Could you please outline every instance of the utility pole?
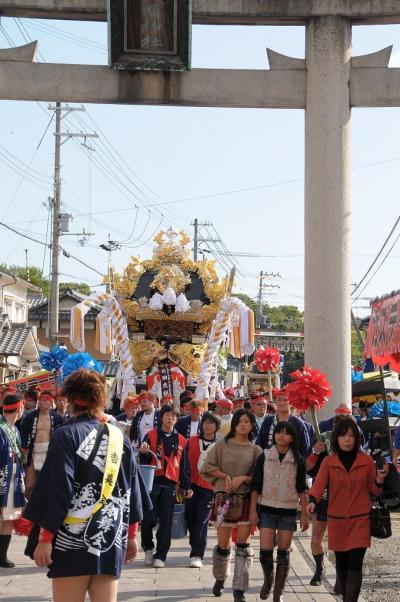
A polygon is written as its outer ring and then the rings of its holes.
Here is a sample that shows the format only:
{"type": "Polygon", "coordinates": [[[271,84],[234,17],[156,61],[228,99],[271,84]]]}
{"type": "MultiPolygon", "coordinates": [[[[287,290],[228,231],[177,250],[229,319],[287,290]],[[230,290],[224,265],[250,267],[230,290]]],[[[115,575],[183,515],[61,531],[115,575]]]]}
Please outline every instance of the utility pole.
{"type": "Polygon", "coordinates": [[[195,218],[194,223],[194,240],[193,257],[195,262],[197,262],[198,258],[198,220],[199,219],[195,218]]]}
{"type": "Polygon", "coordinates": [[[271,273],[260,271],[259,280],[259,288],[257,301],[256,316],[255,323],[256,321],[256,328],[260,329],[261,327],[262,306],[263,298],[263,293],[265,289],[270,288],[280,288],[280,285],[276,285],[268,283],[264,283],[264,278],[281,278],[280,273],[271,273]]]}
{"type": "Polygon", "coordinates": [[[54,175],[54,196],[51,207],[52,209],[52,233],[51,256],[51,272],[50,295],[49,332],[49,336],[50,348],[57,344],[59,315],[59,238],[60,234],[59,221],[59,217],[61,210],[61,183],[60,172],[61,166],[60,162],[61,156],[61,103],[57,101],[55,109],[55,152],[54,175]]]}
{"type": "Polygon", "coordinates": [[[48,324],[50,348],[57,344],[58,339],[59,317],[59,256],[60,248],[59,241],[61,233],[60,223],[61,211],[61,153],[62,137],[66,137],[66,141],[71,138],[77,137],[81,137],[85,139],[89,137],[98,137],[97,133],[90,134],[82,133],[61,133],[61,126],[62,112],[64,111],[66,115],[74,111],[85,111],[85,108],[74,108],[67,106],[62,107],[60,102],[56,102],[55,106],[49,106],[47,109],[55,111],[55,151],[54,174],[54,197],[51,201],[52,220],[51,253],[51,274],[49,308],[49,324],[48,324]]]}
{"type": "Polygon", "coordinates": [[[208,243],[206,242],[215,243],[220,243],[222,242],[220,238],[209,238],[211,237],[206,238],[199,236],[199,227],[203,226],[204,227],[213,225],[208,221],[203,222],[199,222],[197,218],[195,218],[194,222],[190,225],[194,226],[194,237],[193,242],[194,240],[193,255],[194,261],[198,261],[198,252],[200,251],[199,246],[203,243],[208,243]]]}
{"type": "Polygon", "coordinates": [[[29,283],[30,281],[30,275],[28,259],[28,250],[26,247],[25,251],[26,269],[26,279],[29,283]]]}
{"type": "Polygon", "coordinates": [[[257,304],[256,315],[256,328],[260,329],[261,325],[261,315],[262,303],[263,281],[263,275],[264,275],[263,271],[260,271],[259,280],[259,287],[257,304]]]}

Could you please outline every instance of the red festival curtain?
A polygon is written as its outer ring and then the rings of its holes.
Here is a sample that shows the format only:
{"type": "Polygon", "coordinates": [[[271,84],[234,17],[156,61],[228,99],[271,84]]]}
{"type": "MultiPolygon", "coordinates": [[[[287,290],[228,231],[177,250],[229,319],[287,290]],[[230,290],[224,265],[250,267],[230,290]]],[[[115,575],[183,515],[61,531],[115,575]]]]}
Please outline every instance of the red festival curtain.
{"type": "Polygon", "coordinates": [[[390,363],[391,370],[400,371],[400,290],[389,295],[373,301],[371,305],[371,314],[364,354],[365,358],[371,357],[373,362],[378,365],[383,366],[390,363]]]}

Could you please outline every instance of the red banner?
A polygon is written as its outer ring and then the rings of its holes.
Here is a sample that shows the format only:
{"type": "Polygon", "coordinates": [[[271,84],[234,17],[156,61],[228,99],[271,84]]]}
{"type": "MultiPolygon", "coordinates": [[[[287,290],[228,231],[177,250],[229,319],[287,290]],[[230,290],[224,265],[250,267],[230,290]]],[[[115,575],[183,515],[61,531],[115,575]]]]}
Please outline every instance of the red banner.
{"type": "Polygon", "coordinates": [[[55,392],[55,378],[54,373],[46,371],[40,371],[42,372],[35,373],[23,378],[13,381],[8,382],[7,384],[12,391],[21,395],[28,389],[33,386],[36,386],[40,389],[49,389],[55,392]]]}
{"type": "Polygon", "coordinates": [[[366,343],[364,353],[365,358],[395,354],[400,352],[400,291],[371,303],[371,313],[366,343]]]}

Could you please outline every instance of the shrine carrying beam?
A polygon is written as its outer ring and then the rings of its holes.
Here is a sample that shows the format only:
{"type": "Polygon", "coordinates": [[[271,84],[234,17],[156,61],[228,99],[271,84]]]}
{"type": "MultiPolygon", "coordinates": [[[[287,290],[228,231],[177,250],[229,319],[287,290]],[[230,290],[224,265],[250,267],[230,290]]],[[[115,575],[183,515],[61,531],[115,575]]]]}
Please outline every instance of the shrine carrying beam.
{"type": "MultiPolygon", "coordinates": [[[[398,0],[271,0],[193,0],[193,24],[250,25],[304,25],[310,18],[330,15],[343,17],[352,19],[354,23],[400,23],[400,4],[398,0]]],[[[103,21],[107,21],[107,0],[0,0],[0,15],[18,17],[103,21]]]]}

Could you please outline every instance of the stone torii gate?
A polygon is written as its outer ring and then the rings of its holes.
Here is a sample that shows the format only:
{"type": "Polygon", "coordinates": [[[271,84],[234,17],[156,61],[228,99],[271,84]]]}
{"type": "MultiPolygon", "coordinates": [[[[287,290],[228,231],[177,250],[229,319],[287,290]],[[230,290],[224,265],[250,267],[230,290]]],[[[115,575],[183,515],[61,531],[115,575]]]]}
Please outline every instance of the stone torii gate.
{"type": "MultiPolygon", "coordinates": [[[[352,24],[400,23],[400,1],[393,0],[193,0],[193,24],[306,25],[306,60],[290,58],[268,50],[270,70],[195,69],[189,72],[123,72],[100,66],[33,63],[34,46],[0,50],[0,99],[16,100],[168,105],[183,106],[305,109],[305,362],[327,373],[334,388],[333,404],[341,402],[351,405],[350,365],[351,361],[350,286],[350,128],[352,107],[383,107],[400,106],[400,69],[388,69],[391,48],[363,57],[351,57],[352,24]]],[[[107,0],[0,0],[0,15],[19,17],[105,21],[107,0]]]]}

